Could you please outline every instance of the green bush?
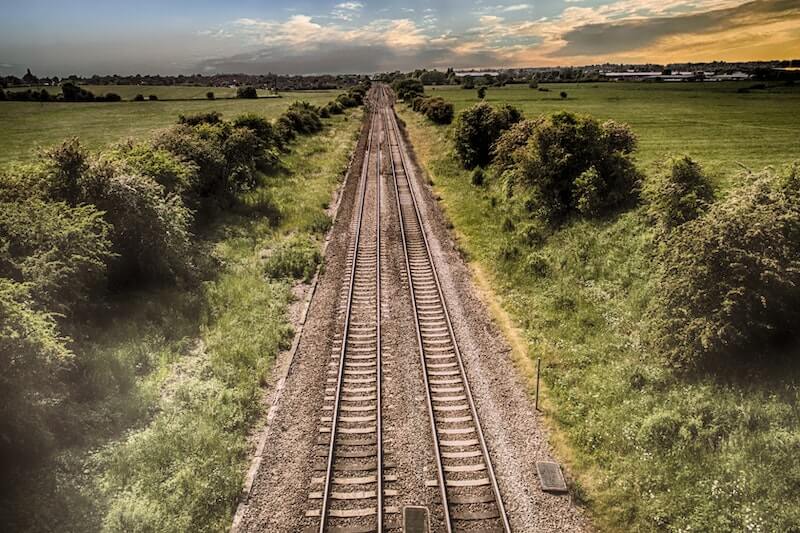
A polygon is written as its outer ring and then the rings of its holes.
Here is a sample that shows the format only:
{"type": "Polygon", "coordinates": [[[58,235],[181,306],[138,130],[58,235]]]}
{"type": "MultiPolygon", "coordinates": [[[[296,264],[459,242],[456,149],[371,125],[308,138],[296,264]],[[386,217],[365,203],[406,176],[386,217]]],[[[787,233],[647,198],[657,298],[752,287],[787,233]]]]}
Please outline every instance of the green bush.
{"type": "Polygon", "coordinates": [[[258,98],[258,96],[256,88],[247,86],[249,87],[239,87],[237,90],[236,97],[239,98],[250,99],[254,99],[258,98]]]}
{"type": "Polygon", "coordinates": [[[206,98],[209,100],[213,100],[215,99],[215,95],[214,92],[210,91],[206,93],[206,98]]]}
{"type": "Polygon", "coordinates": [[[182,119],[196,124],[180,124],[161,132],[153,141],[154,147],[166,149],[182,160],[194,164],[197,169],[197,177],[188,196],[196,199],[206,199],[222,207],[232,204],[237,194],[252,188],[258,180],[257,169],[265,170],[273,166],[278,160],[277,146],[280,142],[273,126],[258,116],[246,115],[240,117],[233,123],[217,120],[215,112],[203,116],[187,117],[182,119]]]}
{"type": "Polygon", "coordinates": [[[469,170],[477,166],[488,166],[492,159],[492,146],[504,131],[521,118],[521,114],[514,108],[509,106],[501,109],[496,109],[485,103],[479,103],[461,113],[456,121],[454,136],[456,151],[463,166],[469,170]]]}
{"type": "Polygon", "coordinates": [[[169,281],[189,274],[191,257],[190,234],[191,214],[177,195],[167,193],[162,186],[147,176],[118,174],[111,165],[100,164],[89,173],[85,180],[86,202],[93,204],[105,212],[104,218],[114,227],[110,233],[114,251],[117,256],[111,263],[110,273],[116,286],[129,284],[140,280],[169,281]]]}
{"type": "Polygon", "coordinates": [[[225,154],[222,145],[230,129],[223,124],[191,126],[183,124],[162,131],[155,136],[152,142],[154,148],[166,150],[180,159],[192,163],[197,170],[197,178],[187,193],[193,199],[192,204],[198,203],[200,199],[210,199],[214,201],[219,195],[222,201],[228,202],[230,198],[230,190],[228,186],[226,173],[227,165],[225,154]]]}
{"type": "Polygon", "coordinates": [[[265,271],[268,276],[275,278],[288,278],[310,280],[313,276],[321,260],[321,256],[318,244],[311,238],[301,235],[294,235],[284,240],[271,250],[265,262],[265,271]]]}
{"type": "Polygon", "coordinates": [[[58,332],[53,315],[36,309],[27,286],[0,276],[0,436],[0,462],[5,476],[15,470],[35,462],[48,454],[53,442],[47,418],[53,415],[63,392],[58,379],[60,372],[70,364],[72,356],[58,332]]]}
{"type": "Polygon", "coordinates": [[[539,120],[533,127],[525,148],[512,148],[517,145],[511,139],[504,143],[504,150],[510,150],[515,164],[514,171],[505,173],[507,188],[533,215],[556,224],[572,212],[587,216],[596,216],[634,201],[638,196],[640,176],[633,163],[630,152],[634,146],[626,139],[622,143],[617,135],[607,135],[604,125],[590,117],[561,112],[539,120]]]}
{"type": "Polygon", "coordinates": [[[707,210],[714,199],[714,193],[712,184],[699,165],[687,156],[670,158],[660,165],[659,171],[645,182],[644,194],[648,204],[648,212],[661,227],[668,230],[701,216],[707,210]]]}
{"type": "Polygon", "coordinates": [[[356,99],[352,95],[348,94],[342,94],[337,96],[336,100],[339,104],[345,108],[350,108],[355,107],[359,105],[356,99]]]}
{"type": "Polygon", "coordinates": [[[145,101],[145,99],[143,95],[141,94],[136,94],[132,101],[141,102],[145,101]]]}
{"type": "Polygon", "coordinates": [[[72,138],[55,147],[41,151],[39,155],[40,160],[43,165],[43,179],[39,181],[44,187],[44,193],[49,197],[67,202],[74,206],[79,200],[81,195],[80,179],[88,171],[89,160],[88,153],[81,145],[77,138],[72,138]]]}
{"type": "Polygon", "coordinates": [[[425,116],[435,123],[440,124],[449,124],[452,122],[454,114],[454,107],[452,103],[445,101],[442,97],[429,98],[424,109],[425,116]]]}
{"type": "Polygon", "coordinates": [[[222,113],[215,111],[211,111],[209,112],[203,112],[190,115],[186,115],[180,114],[178,117],[178,123],[193,126],[201,124],[218,124],[222,122],[222,113]]]}
{"type": "Polygon", "coordinates": [[[415,78],[404,78],[395,80],[392,84],[392,88],[399,99],[409,102],[415,97],[424,94],[424,86],[420,80],[415,78]]]}
{"type": "Polygon", "coordinates": [[[11,202],[0,203],[0,277],[26,283],[32,300],[36,302],[39,308],[52,312],[67,313],[77,307],[87,305],[104,283],[107,263],[112,257],[109,235],[111,228],[103,219],[103,214],[90,204],[73,207],[61,202],[47,202],[35,196],[11,202]]]}
{"type": "Polygon", "coordinates": [[[493,165],[498,174],[512,169],[518,156],[517,152],[526,146],[530,138],[533,134],[541,119],[536,119],[532,120],[522,120],[515,123],[502,133],[492,147],[493,165]]]}
{"type": "Polygon", "coordinates": [[[141,143],[125,142],[113,148],[105,157],[117,162],[120,172],[131,174],[140,174],[151,178],[164,187],[167,192],[184,195],[195,187],[198,170],[196,164],[190,161],[184,161],[165,149],[155,147],[148,143],[141,143]]]}
{"type": "Polygon", "coordinates": [[[477,95],[478,99],[482,100],[486,97],[487,88],[484,86],[480,87],[479,87],[477,91],[477,95]]]}
{"type": "Polygon", "coordinates": [[[294,102],[283,115],[288,121],[294,131],[299,134],[311,134],[319,131],[324,127],[319,116],[319,109],[315,106],[306,102],[294,102]]]}
{"type": "Polygon", "coordinates": [[[341,115],[344,111],[344,107],[338,102],[334,101],[328,103],[325,107],[331,115],[341,115]]]}
{"type": "Polygon", "coordinates": [[[783,178],[770,170],[750,177],[749,182],[711,206],[706,213],[673,229],[661,250],[656,295],[651,311],[649,342],[671,365],[679,368],[712,365],[727,356],[746,352],[752,357],[774,342],[796,337],[800,305],[800,176],[796,168],[783,178]]]}

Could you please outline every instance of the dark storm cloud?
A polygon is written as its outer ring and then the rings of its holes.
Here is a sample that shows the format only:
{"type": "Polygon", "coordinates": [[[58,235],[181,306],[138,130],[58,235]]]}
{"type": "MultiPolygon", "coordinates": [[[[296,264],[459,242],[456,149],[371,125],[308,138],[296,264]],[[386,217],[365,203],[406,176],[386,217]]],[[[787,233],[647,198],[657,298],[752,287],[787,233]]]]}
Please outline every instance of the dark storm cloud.
{"type": "Polygon", "coordinates": [[[800,0],[757,0],[736,7],[686,15],[583,25],[565,33],[562,37],[568,44],[550,55],[556,57],[605,54],[629,51],[649,45],[661,38],[673,35],[732,29],[756,24],[795,19],[800,23],[800,0]]]}

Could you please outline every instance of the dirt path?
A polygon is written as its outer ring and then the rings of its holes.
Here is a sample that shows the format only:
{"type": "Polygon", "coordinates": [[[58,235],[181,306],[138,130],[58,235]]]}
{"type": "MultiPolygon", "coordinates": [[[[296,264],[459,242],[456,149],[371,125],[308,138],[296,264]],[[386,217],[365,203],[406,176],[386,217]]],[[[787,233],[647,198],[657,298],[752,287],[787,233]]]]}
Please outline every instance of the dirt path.
{"type": "MultiPolygon", "coordinates": [[[[514,531],[585,531],[589,526],[581,511],[573,506],[568,495],[557,496],[540,492],[535,461],[551,459],[551,451],[525,387],[509,357],[510,351],[474,289],[468,268],[457,253],[442,214],[416,164],[407,139],[402,148],[411,167],[407,170],[420,204],[421,217],[468,376],[509,520],[514,531]]],[[[330,361],[340,348],[343,323],[344,288],[349,277],[349,258],[360,183],[370,121],[368,114],[354,161],[343,187],[342,201],[325,258],[325,268],[310,306],[305,328],[276,408],[249,496],[237,519],[237,531],[293,532],[316,527],[320,518],[305,516],[320,505],[308,499],[319,471],[320,422],[330,361]]],[[[400,523],[396,509],[406,505],[424,505],[432,511],[432,531],[444,531],[439,491],[431,482],[436,476],[431,433],[411,305],[391,174],[383,157],[381,208],[382,305],[385,324],[382,335],[384,362],[384,412],[385,450],[396,480],[386,485],[397,494],[386,499],[394,514],[386,514],[389,527],[400,523]]],[[[370,169],[364,179],[377,180],[380,174],[370,169]]],[[[372,154],[369,161],[372,169],[377,169],[377,155],[372,154]]],[[[383,142],[384,134],[379,127],[376,142],[383,142]]]]}

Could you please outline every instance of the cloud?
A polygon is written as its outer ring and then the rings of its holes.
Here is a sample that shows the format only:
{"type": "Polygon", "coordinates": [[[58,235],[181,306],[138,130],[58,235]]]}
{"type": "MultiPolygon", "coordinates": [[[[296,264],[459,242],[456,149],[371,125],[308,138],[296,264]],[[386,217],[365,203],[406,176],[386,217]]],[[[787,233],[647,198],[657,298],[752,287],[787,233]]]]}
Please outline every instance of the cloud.
{"type": "Polygon", "coordinates": [[[708,33],[728,32],[749,27],[759,27],[764,28],[768,25],[793,20],[796,26],[800,10],[800,4],[795,0],[757,0],[737,6],[695,13],[647,18],[633,18],[619,21],[587,23],[565,32],[561,37],[565,44],[552,55],[562,57],[609,54],[640,49],[672,36],[696,36],[708,33]]]}
{"type": "Polygon", "coordinates": [[[524,10],[529,9],[531,6],[528,4],[517,4],[513,5],[507,6],[502,9],[502,11],[507,12],[521,11],[524,10]]]}
{"type": "MultiPolygon", "coordinates": [[[[582,64],[603,61],[659,62],[724,58],[748,58],[748,53],[787,55],[779,43],[790,43],[794,50],[800,50],[797,19],[800,14],[800,4],[795,0],[617,0],[609,3],[589,6],[569,2],[560,13],[527,20],[516,15],[531,4],[480,5],[473,15],[473,24],[456,30],[442,30],[434,9],[426,8],[415,15],[406,9],[409,18],[379,19],[356,24],[346,17],[329,18],[295,14],[284,20],[240,19],[214,31],[228,42],[242,43],[243,53],[203,61],[200,66],[206,70],[261,72],[367,72],[424,67],[480,67],[582,64]]],[[[363,6],[359,1],[337,4],[337,9],[358,15],[363,6]]]]}

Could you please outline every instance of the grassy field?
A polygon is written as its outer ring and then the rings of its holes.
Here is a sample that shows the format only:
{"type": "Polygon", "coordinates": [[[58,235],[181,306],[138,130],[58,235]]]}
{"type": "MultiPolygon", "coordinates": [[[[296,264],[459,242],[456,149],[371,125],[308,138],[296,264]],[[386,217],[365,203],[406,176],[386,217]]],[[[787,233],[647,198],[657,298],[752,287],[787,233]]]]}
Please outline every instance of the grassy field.
{"type": "Polygon", "coordinates": [[[83,532],[162,531],[226,531],[240,491],[249,453],[247,436],[262,411],[260,387],[279,350],[289,347],[292,334],[286,311],[292,299],[292,282],[266,276],[263,258],[276,247],[299,238],[319,250],[329,220],[324,211],[340,181],[359,133],[361,109],[328,119],[321,134],[299,137],[282,157],[282,169],[264,177],[260,187],[245,194],[237,209],[223,213],[202,234],[198,245],[219,262],[219,272],[200,286],[126,293],[122,301],[110,304],[103,322],[84,330],[74,349],[96,363],[85,380],[93,385],[80,405],[63,406],[64,422],[83,429],[77,442],[62,443],[54,461],[42,466],[13,487],[14,501],[0,501],[0,521],[10,530],[83,532]]]}
{"type": "MultiPolygon", "coordinates": [[[[219,110],[225,118],[232,118],[243,113],[253,112],[270,118],[276,118],[294,101],[301,100],[316,104],[324,104],[333,99],[341,91],[304,91],[282,93],[282,98],[207,100],[203,99],[171,101],[99,103],[68,103],[0,102],[0,121],[4,126],[4,134],[0,140],[0,165],[15,161],[26,161],[34,158],[37,147],[50,146],[70,137],[78,136],[85,145],[93,149],[100,148],[130,137],[142,137],[154,129],[165,127],[175,122],[177,115],[219,110]]],[[[160,87],[161,94],[184,98],[198,91],[204,95],[206,88],[180,87],[160,87]]],[[[103,86],[107,90],[116,92],[124,87],[103,86]]]]}
{"type": "MultiPolygon", "coordinates": [[[[503,226],[502,197],[493,183],[481,188],[470,184],[470,172],[462,170],[452,150],[452,127],[434,125],[420,115],[404,108],[400,114],[456,233],[459,246],[480,278],[488,281],[490,297],[500,303],[499,320],[508,319],[519,334],[523,364],[542,358],[546,418],[553,427],[554,445],[574,476],[573,493],[587,504],[600,531],[791,531],[800,521],[800,468],[795,458],[800,450],[800,364],[732,365],[721,374],[701,373],[683,377],[673,374],[642,342],[646,312],[653,295],[654,249],[653,230],[640,208],[603,220],[575,220],[558,229],[541,247],[523,246],[503,226]],[[504,252],[516,245],[520,251],[516,259],[504,259],[504,252]],[[528,268],[528,257],[536,258],[537,269],[528,268]]],[[[790,118],[800,112],[798,93],[770,95],[736,94],[731,87],[632,85],[550,87],[556,94],[563,89],[576,97],[563,102],[528,88],[489,89],[488,100],[496,104],[507,102],[523,108],[528,116],[563,108],[631,122],[641,140],[641,163],[651,163],[667,151],[687,151],[714,171],[719,189],[730,191],[736,181],[738,160],[755,167],[790,162],[799,152],[798,125],[790,118]]],[[[452,98],[460,109],[474,101],[474,91],[436,89],[435,93],[452,98]]],[[[799,350],[794,347],[779,361],[796,360],[799,350]]]]}
{"type": "MultiPolygon", "coordinates": [[[[541,84],[550,91],[543,92],[523,86],[508,86],[501,88],[488,88],[485,101],[494,104],[513,104],[530,117],[561,110],[590,114],[601,119],[613,119],[629,123],[640,138],[639,160],[645,167],[662,157],[665,152],[688,153],[704,165],[708,172],[722,182],[738,170],[736,162],[753,169],[785,162],[800,153],[800,122],[796,118],[800,113],[800,87],[758,90],[743,94],[736,90],[753,84],[724,82],[711,84],[656,84],[634,83],[570,84],[541,84]],[[565,100],[558,95],[563,90],[569,97],[565,100]]],[[[428,94],[443,97],[454,103],[457,112],[479,101],[476,90],[446,87],[427,87],[428,94]]]]}
{"type": "MultiPolygon", "coordinates": [[[[212,91],[216,98],[231,98],[236,96],[237,89],[228,87],[171,86],[147,85],[83,85],[79,86],[98,96],[110,93],[115,93],[119,95],[125,100],[133,99],[136,95],[141,94],[146,98],[150,95],[155,95],[161,100],[192,99],[206,99],[207,92],[212,91]]],[[[59,87],[36,86],[38,87],[11,88],[10,91],[23,91],[29,89],[45,89],[52,94],[56,94],[61,91],[59,87]]],[[[260,89],[258,91],[259,96],[268,96],[270,92],[260,89]]]]}

